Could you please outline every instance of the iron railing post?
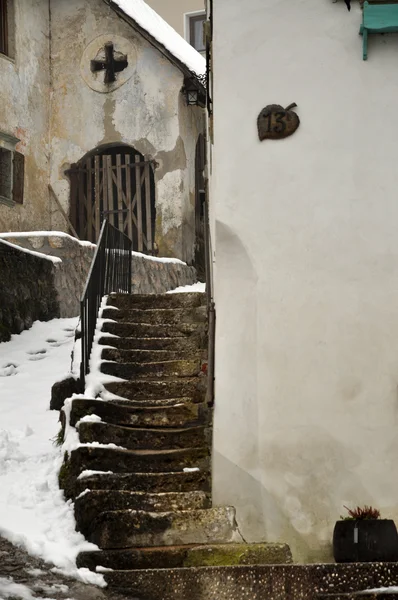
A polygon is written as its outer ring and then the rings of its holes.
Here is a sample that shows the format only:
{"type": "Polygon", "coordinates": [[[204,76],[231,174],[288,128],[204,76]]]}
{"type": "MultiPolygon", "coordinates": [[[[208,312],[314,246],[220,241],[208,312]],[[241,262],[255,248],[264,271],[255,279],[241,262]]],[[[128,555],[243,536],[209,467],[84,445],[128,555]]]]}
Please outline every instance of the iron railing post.
{"type": "Polygon", "coordinates": [[[85,390],[85,382],[89,369],[89,362],[94,339],[98,315],[103,297],[112,292],[131,292],[131,240],[104,220],[96,248],[80,303],[81,319],[81,354],[80,377],[82,389],[85,390]],[[128,249],[129,267],[125,268],[126,247],[128,249]]]}

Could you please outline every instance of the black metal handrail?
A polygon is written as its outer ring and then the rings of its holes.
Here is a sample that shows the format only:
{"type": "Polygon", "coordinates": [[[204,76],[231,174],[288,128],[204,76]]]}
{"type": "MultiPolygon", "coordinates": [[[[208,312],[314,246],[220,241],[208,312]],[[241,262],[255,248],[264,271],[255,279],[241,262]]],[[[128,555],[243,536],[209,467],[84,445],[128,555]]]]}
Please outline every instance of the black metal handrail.
{"type": "Polygon", "coordinates": [[[89,370],[89,361],[93,343],[100,306],[104,296],[112,292],[125,293],[131,293],[131,258],[132,242],[128,237],[104,220],[101,230],[81,301],[81,346],[82,352],[80,374],[81,384],[83,391],[85,386],[85,378],[89,370]]]}

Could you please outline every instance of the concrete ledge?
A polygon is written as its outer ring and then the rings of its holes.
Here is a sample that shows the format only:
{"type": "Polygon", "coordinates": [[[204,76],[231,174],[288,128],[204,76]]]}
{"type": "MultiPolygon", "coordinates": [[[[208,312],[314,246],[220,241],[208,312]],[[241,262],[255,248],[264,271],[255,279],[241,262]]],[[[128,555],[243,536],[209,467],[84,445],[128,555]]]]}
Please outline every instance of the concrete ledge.
{"type": "Polygon", "coordinates": [[[142,600],[204,600],[315,600],[333,592],[337,594],[348,593],[350,598],[354,598],[353,593],[369,589],[398,585],[398,563],[353,563],[348,564],[292,565],[269,565],[245,566],[139,570],[106,572],[105,578],[109,586],[116,588],[142,600]]]}

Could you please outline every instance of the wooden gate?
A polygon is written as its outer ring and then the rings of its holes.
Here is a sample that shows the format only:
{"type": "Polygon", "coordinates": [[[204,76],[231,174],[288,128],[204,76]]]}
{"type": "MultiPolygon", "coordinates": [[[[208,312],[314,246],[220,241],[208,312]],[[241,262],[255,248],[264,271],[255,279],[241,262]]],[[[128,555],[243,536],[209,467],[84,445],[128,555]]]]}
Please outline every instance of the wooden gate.
{"type": "Polygon", "coordinates": [[[133,241],[133,249],[137,251],[152,254],[154,245],[155,209],[155,197],[153,167],[153,161],[145,161],[140,154],[126,147],[108,148],[102,153],[98,153],[83,159],[68,170],[71,186],[70,219],[80,238],[94,242],[98,240],[102,222],[105,218],[115,227],[127,235],[133,241]]]}

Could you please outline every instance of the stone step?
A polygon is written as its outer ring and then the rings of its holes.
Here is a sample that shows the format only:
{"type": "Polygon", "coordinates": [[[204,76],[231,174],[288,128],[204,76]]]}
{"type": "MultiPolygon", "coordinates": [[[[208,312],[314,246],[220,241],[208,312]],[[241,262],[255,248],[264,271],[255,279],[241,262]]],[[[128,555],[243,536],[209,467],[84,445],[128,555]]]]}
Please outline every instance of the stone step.
{"type": "Polygon", "coordinates": [[[192,425],[208,424],[211,419],[211,410],[204,404],[193,404],[189,398],[170,399],[171,405],[162,407],[144,406],[137,406],[129,401],[111,402],[93,399],[76,398],[72,402],[70,417],[70,425],[75,426],[77,422],[85,416],[94,414],[98,416],[105,422],[117,425],[123,425],[139,427],[178,427],[192,425]]]}
{"type": "Polygon", "coordinates": [[[207,336],[203,333],[194,336],[184,337],[143,338],[131,337],[118,337],[102,335],[99,341],[99,345],[110,346],[122,350],[155,350],[183,352],[185,357],[191,353],[207,349],[207,336]]]}
{"type": "Polygon", "coordinates": [[[197,350],[189,352],[183,349],[175,351],[165,350],[126,350],[115,348],[103,348],[101,356],[102,360],[123,363],[157,363],[166,361],[185,360],[206,360],[206,352],[197,350]]]}
{"type": "Polygon", "coordinates": [[[206,305],[206,293],[192,292],[194,293],[160,294],[143,295],[139,294],[125,295],[127,294],[110,294],[106,303],[110,306],[115,306],[121,309],[135,308],[139,309],[162,308],[192,308],[206,305]]]}
{"type": "Polygon", "coordinates": [[[395,587],[396,593],[385,592],[385,588],[383,588],[379,591],[372,593],[367,592],[363,593],[358,592],[343,594],[345,593],[337,594],[319,594],[316,596],[316,600],[398,600],[398,588],[395,587]]]}
{"type": "Polygon", "coordinates": [[[148,401],[156,399],[185,398],[187,397],[192,398],[193,402],[199,403],[204,401],[205,397],[207,381],[206,377],[169,378],[158,380],[144,379],[132,381],[112,382],[105,384],[105,389],[119,397],[136,401],[148,401]]]}
{"type": "Polygon", "coordinates": [[[207,470],[183,472],[185,471],[163,473],[97,473],[77,479],[75,482],[72,495],[77,496],[87,489],[96,490],[105,490],[145,492],[150,493],[185,492],[202,491],[209,495],[210,491],[210,472],[207,470]]]}
{"type": "Polygon", "coordinates": [[[126,510],[103,512],[90,524],[90,531],[86,533],[86,538],[103,549],[173,545],[241,542],[242,538],[239,534],[235,518],[235,509],[231,507],[221,507],[202,510],[155,513],[131,510],[126,510]]]}
{"type": "Polygon", "coordinates": [[[324,593],[333,586],[339,590],[348,590],[359,591],[385,585],[398,585],[398,563],[372,563],[287,565],[266,565],[213,567],[128,570],[117,570],[103,573],[109,586],[140,600],[203,600],[315,600],[319,594],[324,593]]]}
{"type": "Polygon", "coordinates": [[[139,323],[143,323],[157,325],[177,325],[181,323],[187,323],[191,324],[204,323],[207,321],[207,310],[205,306],[194,308],[174,308],[170,309],[164,308],[139,309],[135,308],[126,308],[122,309],[106,308],[102,314],[103,318],[114,320],[118,322],[139,323]]]}
{"type": "Polygon", "coordinates": [[[131,363],[101,362],[101,372],[110,375],[127,380],[141,378],[181,377],[196,377],[201,371],[201,360],[178,360],[172,361],[149,363],[131,363]]]}
{"type": "Polygon", "coordinates": [[[186,428],[173,429],[155,428],[156,429],[127,427],[101,422],[81,422],[78,428],[80,442],[84,444],[87,443],[98,442],[101,444],[115,444],[131,450],[147,450],[187,448],[198,448],[211,445],[211,430],[202,426],[186,428]]]}
{"type": "MultiPolygon", "coordinates": [[[[197,403],[204,405],[203,401],[197,402],[197,398],[188,397],[187,395],[179,398],[137,398],[139,399],[117,398],[115,401],[121,406],[126,406],[134,408],[151,408],[156,409],[169,408],[180,405],[187,404],[193,404],[197,403]]],[[[107,401],[113,402],[114,400],[110,400],[106,397],[107,401]]],[[[107,396],[107,392],[105,389],[104,396],[107,396]]]]}
{"type": "Polygon", "coordinates": [[[118,550],[89,551],[80,553],[77,559],[77,566],[95,571],[97,566],[113,569],[123,570],[140,569],[163,569],[206,566],[212,566],[270,564],[287,564],[293,562],[289,546],[285,544],[269,543],[247,544],[232,544],[170,546],[146,548],[137,548],[118,550]]]}
{"type": "Polygon", "coordinates": [[[204,329],[202,325],[182,323],[173,325],[154,325],[143,323],[130,323],[104,322],[102,328],[102,333],[108,333],[122,337],[151,338],[169,338],[189,336],[200,333],[200,331],[204,329]]]}
{"type": "Polygon", "coordinates": [[[81,446],[71,452],[68,470],[70,477],[76,478],[83,470],[108,471],[116,473],[154,473],[182,471],[186,468],[198,468],[205,471],[209,471],[209,448],[197,448],[166,450],[128,450],[119,448],[91,446],[81,446]]]}
{"type": "Polygon", "coordinates": [[[75,499],[75,516],[79,531],[84,535],[88,535],[91,530],[91,524],[102,512],[132,510],[136,511],[161,512],[168,512],[206,509],[210,507],[210,501],[207,495],[201,491],[197,491],[178,493],[174,492],[168,493],[149,494],[144,492],[97,490],[85,491],[75,499]]]}

